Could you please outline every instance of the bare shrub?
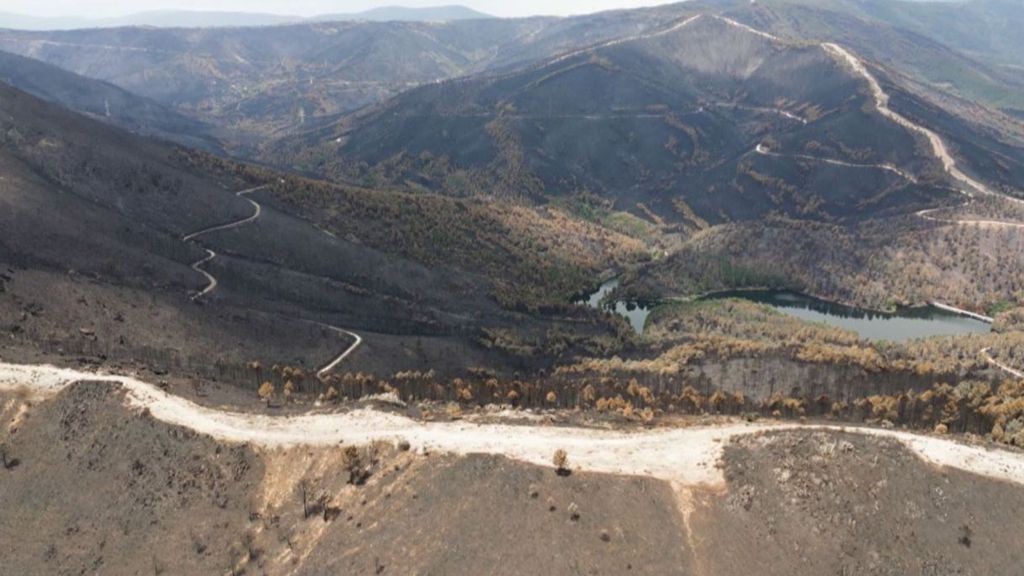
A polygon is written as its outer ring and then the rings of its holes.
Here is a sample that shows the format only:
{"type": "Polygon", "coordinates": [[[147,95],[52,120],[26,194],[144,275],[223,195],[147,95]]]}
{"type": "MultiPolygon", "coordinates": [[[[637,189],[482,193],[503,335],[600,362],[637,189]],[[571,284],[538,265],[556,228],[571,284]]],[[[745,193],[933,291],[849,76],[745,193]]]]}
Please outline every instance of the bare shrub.
{"type": "Polygon", "coordinates": [[[958,539],[958,542],[965,547],[970,548],[972,544],[972,538],[973,532],[969,525],[963,523],[959,530],[960,535],[958,539]]]}
{"type": "Polygon", "coordinates": [[[266,403],[267,407],[269,407],[274,394],[275,394],[275,386],[269,381],[265,381],[260,387],[258,391],[258,395],[260,399],[266,403]]]}
{"type": "Polygon", "coordinates": [[[563,449],[557,449],[554,454],[552,461],[556,469],[556,473],[560,476],[568,476],[571,472],[568,467],[568,457],[567,452],[563,449]]]}

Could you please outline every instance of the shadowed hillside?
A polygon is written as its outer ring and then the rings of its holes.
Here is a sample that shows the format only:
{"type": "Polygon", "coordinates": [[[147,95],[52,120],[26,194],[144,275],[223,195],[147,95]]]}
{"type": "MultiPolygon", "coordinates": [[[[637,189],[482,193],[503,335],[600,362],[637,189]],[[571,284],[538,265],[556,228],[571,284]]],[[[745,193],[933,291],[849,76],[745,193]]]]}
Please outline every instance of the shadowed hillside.
{"type": "Polygon", "coordinates": [[[398,192],[343,188],[245,166],[128,133],[66,111],[11,88],[0,85],[0,204],[0,260],[6,268],[0,302],[13,347],[40,345],[49,353],[78,354],[86,358],[152,361],[170,370],[216,372],[222,364],[237,369],[248,360],[278,358],[313,370],[349,345],[319,322],[358,331],[366,337],[365,351],[351,359],[352,368],[386,372],[426,366],[461,373],[476,365],[531,369],[551,361],[546,352],[507,356],[480,341],[488,329],[506,330],[544,341],[547,331],[563,325],[577,339],[614,336],[616,329],[585,310],[567,305],[571,295],[585,289],[599,271],[646,257],[643,242],[577,219],[567,212],[502,204],[458,203],[443,197],[410,197],[398,192]],[[234,221],[246,224],[212,232],[195,241],[182,241],[187,234],[234,221]],[[250,222],[254,206],[234,193],[267,182],[274,186],[251,191],[260,210],[250,222]],[[190,302],[189,295],[204,293],[204,307],[190,302]],[[229,346],[210,345],[228,333],[229,346]],[[213,363],[209,350],[218,350],[219,363],[213,363]]]}
{"type": "Polygon", "coordinates": [[[213,136],[214,129],[210,126],[181,114],[165,105],[146,98],[137,96],[111,84],[70,73],[46,63],[0,51],[0,81],[42,99],[129,131],[176,141],[182,144],[214,151],[220,151],[220,145],[213,136]]]}

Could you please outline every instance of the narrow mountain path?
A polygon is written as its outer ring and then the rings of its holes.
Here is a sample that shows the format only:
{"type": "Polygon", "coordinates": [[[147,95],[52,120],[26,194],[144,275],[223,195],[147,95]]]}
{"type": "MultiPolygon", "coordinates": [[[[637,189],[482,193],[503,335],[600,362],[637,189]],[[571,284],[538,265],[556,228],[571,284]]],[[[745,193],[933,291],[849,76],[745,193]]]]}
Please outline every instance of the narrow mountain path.
{"type": "MultiPolygon", "coordinates": [[[[237,228],[251,223],[257,220],[262,214],[262,206],[247,195],[264,189],[270,186],[266,184],[237,192],[236,196],[245,199],[253,208],[253,213],[245,218],[230,222],[205,228],[183,236],[181,241],[190,242],[197,242],[197,238],[210,233],[237,228]]],[[[362,337],[354,332],[333,325],[302,319],[297,320],[317,326],[351,338],[353,342],[337,356],[317,371],[317,377],[324,377],[332,371],[361,345],[363,341],[362,337]]],[[[207,286],[190,297],[194,302],[215,291],[219,284],[216,278],[202,267],[213,260],[217,255],[212,249],[202,246],[208,255],[189,266],[194,270],[202,274],[207,280],[207,286]]]]}
{"type": "Polygon", "coordinates": [[[190,241],[200,236],[217,231],[230,229],[242,226],[256,220],[262,213],[262,206],[246,195],[265,189],[269,185],[262,185],[237,192],[236,196],[242,198],[251,204],[254,210],[252,215],[242,219],[224,224],[212,226],[186,235],[182,237],[182,241],[190,241]]]}
{"type": "Polygon", "coordinates": [[[555,449],[566,449],[572,466],[589,471],[643,476],[666,480],[681,486],[724,486],[725,480],[718,465],[730,437],[766,431],[791,430],[842,431],[894,439],[927,462],[1024,485],[1024,456],[1011,451],[964,444],[951,439],[894,430],[778,422],[751,423],[736,421],[694,427],[614,431],[589,428],[457,422],[424,422],[367,408],[351,412],[279,416],[229,411],[198,405],[134,377],[100,374],[42,365],[23,365],[0,363],[0,389],[26,388],[40,395],[52,395],[75,381],[100,381],[120,383],[126,393],[128,405],[136,409],[146,409],[153,418],[228,442],[252,444],[264,448],[287,446],[328,446],[406,440],[417,449],[464,455],[474,453],[500,455],[525,462],[549,467],[555,449]]]}
{"type": "Polygon", "coordinates": [[[702,17],[704,14],[692,15],[665,28],[635,35],[618,38],[570,51],[551,59],[545,61],[537,67],[541,68],[562,62],[581,54],[584,54],[591,51],[659,37],[664,36],[683,28],[702,17]]]}
{"type": "Polygon", "coordinates": [[[805,125],[809,122],[807,119],[797,115],[784,109],[746,105],[732,102],[712,102],[707,105],[711,106],[725,108],[734,108],[763,113],[776,114],[805,125]]]}
{"type": "Polygon", "coordinates": [[[991,348],[985,348],[981,350],[982,358],[987,362],[1013,377],[1020,379],[1024,379],[1024,371],[1018,370],[996,360],[990,355],[991,348]]]}
{"type": "Polygon", "coordinates": [[[361,336],[354,332],[343,329],[336,326],[315,322],[314,324],[328,329],[335,332],[349,337],[353,339],[352,344],[324,366],[318,370],[316,374],[318,378],[322,378],[326,376],[331,372],[343,361],[350,355],[362,344],[363,340],[361,336]]]}
{"type": "Polygon", "coordinates": [[[873,169],[891,172],[902,178],[914,183],[918,182],[914,176],[891,164],[886,163],[880,164],[864,164],[852,163],[833,159],[802,154],[773,152],[762,143],[758,143],[755,148],[756,153],[762,155],[783,158],[794,158],[834,165],[845,167],[865,169],[873,169]]]}
{"type": "MultiPolygon", "coordinates": [[[[962,218],[952,219],[932,216],[932,214],[948,209],[943,207],[920,210],[915,213],[916,216],[925,220],[938,223],[960,225],[973,225],[985,228],[997,228],[1024,229],[1024,223],[1003,221],[999,220],[962,218]]],[[[965,207],[970,204],[970,200],[960,206],[965,207]]]]}
{"type": "Polygon", "coordinates": [[[207,281],[207,285],[200,291],[190,296],[193,301],[205,296],[217,288],[218,284],[217,279],[202,267],[216,257],[216,253],[209,249],[204,249],[207,254],[207,256],[190,265],[193,270],[203,275],[207,281]]]}

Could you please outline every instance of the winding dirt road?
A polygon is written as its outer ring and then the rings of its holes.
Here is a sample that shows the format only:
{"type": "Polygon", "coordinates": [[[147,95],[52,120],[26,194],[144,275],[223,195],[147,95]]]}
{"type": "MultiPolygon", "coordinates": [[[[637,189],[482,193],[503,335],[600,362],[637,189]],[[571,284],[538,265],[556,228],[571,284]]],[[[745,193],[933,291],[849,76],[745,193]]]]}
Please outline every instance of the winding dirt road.
{"type": "MultiPolygon", "coordinates": [[[[240,227],[256,220],[262,213],[262,206],[246,195],[264,189],[268,185],[264,185],[236,192],[236,196],[245,199],[255,208],[253,214],[240,220],[206,228],[183,236],[181,240],[185,242],[190,242],[203,235],[218,231],[240,227]]],[[[200,291],[192,295],[191,299],[195,301],[213,292],[218,286],[218,280],[202,267],[218,255],[212,250],[204,246],[207,256],[190,265],[192,269],[204,275],[207,280],[207,286],[200,291]]]]}
{"type": "Polygon", "coordinates": [[[216,257],[216,253],[209,249],[205,249],[207,256],[190,265],[193,270],[203,275],[207,281],[207,286],[200,291],[191,295],[190,298],[194,301],[208,294],[217,288],[218,284],[217,279],[203,268],[204,265],[211,261],[216,257]]]}
{"type": "Polygon", "coordinates": [[[255,221],[262,213],[262,206],[247,196],[247,195],[268,187],[267,184],[237,192],[236,196],[242,198],[251,204],[254,210],[252,215],[242,219],[224,224],[212,226],[190,234],[183,236],[181,241],[190,241],[200,236],[217,231],[235,228],[255,221]]]}
{"type": "MultiPolygon", "coordinates": [[[[835,58],[850,67],[867,82],[880,114],[908,130],[921,134],[928,140],[934,156],[942,163],[944,170],[952,179],[962,185],[960,192],[967,197],[964,207],[974,199],[976,193],[1000,198],[1018,204],[1024,205],[1024,200],[1003,194],[988,187],[981,182],[965,174],[958,166],[941,137],[931,129],[915,123],[889,108],[889,96],[882,88],[879,82],[860,59],[848,50],[834,43],[825,43],[821,46],[835,58]]],[[[918,216],[931,221],[958,224],[972,224],[997,227],[1024,228],[1024,224],[991,220],[953,220],[934,218],[930,214],[942,209],[940,208],[918,211],[918,216]]]]}
{"type": "MultiPolygon", "coordinates": [[[[236,196],[245,199],[253,208],[253,213],[249,216],[239,220],[209,227],[183,236],[181,241],[194,242],[201,236],[214,232],[237,228],[253,222],[262,215],[262,206],[247,195],[269,187],[267,184],[236,192],[236,196]]],[[[317,371],[317,376],[322,378],[333,370],[359,347],[363,341],[362,337],[351,331],[336,326],[303,319],[301,321],[330,330],[342,335],[352,338],[353,342],[346,349],[317,371]]],[[[208,255],[189,266],[194,270],[202,274],[207,280],[207,286],[191,296],[192,301],[196,301],[213,292],[219,285],[217,279],[202,267],[211,261],[217,256],[216,252],[206,246],[202,246],[208,255]]]]}
{"type": "Polygon", "coordinates": [[[709,106],[728,108],[734,108],[763,113],[776,114],[805,125],[809,122],[807,119],[797,115],[784,109],[753,106],[730,102],[711,102],[709,106]]]}
{"type": "Polygon", "coordinates": [[[834,43],[825,43],[821,45],[829,54],[850,67],[867,82],[880,114],[907,129],[918,133],[926,137],[931,146],[933,154],[943,165],[945,171],[955,180],[971,189],[962,191],[969,197],[973,196],[972,190],[979,193],[991,195],[1000,195],[964,173],[958,168],[955,160],[949,152],[944,142],[938,134],[933,131],[910,120],[889,108],[889,96],[882,88],[879,82],[860,59],[848,50],[834,43]]]}
{"type": "Polygon", "coordinates": [[[662,36],[667,35],[688,25],[702,17],[702,13],[684,19],[666,28],[636,35],[613,39],[597,44],[573,50],[546,61],[536,67],[541,68],[562,62],[578,55],[587,53],[594,50],[606,48],[633,42],[656,38],[662,36]]]}
{"type": "Polygon", "coordinates": [[[127,402],[132,408],[147,409],[152,416],[169,424],[185,427],[226,442],[247,443],[266,448],[286,446],[334,446],[340,443],[362,444],[377,441],[408,440],[416,449],[459,454],[481,453],[499,455],[538,465],[550,466],[552,453],[559,448],[566,450],[574,467],[589,471],[644,476],[670,481],[676,486],[722,486],[726,482],[718,465],[725,444],[734,436],[766,431],[795,429],[852,432],[897,440],[927,462],[1024,485],[1024,458],[1019,453],[963,444],[949,438],[919,435],[902,431],[775,422],[765,423],[728,422],[720,425],[633,431],[612,431],[573,427],[529,426],[459,422],[418,422],[405,417],[367,409],[341,414],[312,414],[288,417],[227,411],[201,406],[133,377],[98,374],[42,365],[0,364],[0,389],[15,389],[24,385],[37,395],[52,395],[76,381],[102,381],[119,383],[127,393],[127,402]]]}
{"type": "Polygon", "coordinates": [[[313,322],[315,324],[333,331],[339,334],[345,335],[353,339],[353,343],[340,354],[318,370],[316,374],[318,378],[323,378],[332,371],[361,345],[363,341],[362,337],[356,333],[331,325],[313,322]]]}

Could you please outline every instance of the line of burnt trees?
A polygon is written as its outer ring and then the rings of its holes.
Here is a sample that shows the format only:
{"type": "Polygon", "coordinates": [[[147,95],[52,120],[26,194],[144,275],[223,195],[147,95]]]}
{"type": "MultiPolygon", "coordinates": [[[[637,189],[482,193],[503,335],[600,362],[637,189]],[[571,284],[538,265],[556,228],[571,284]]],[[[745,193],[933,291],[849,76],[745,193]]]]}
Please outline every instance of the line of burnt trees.
{"type": "MultiPolygon", "coordinates": [[[[542,377],[535,381],[505,380],[483,373],[476,376],[442,381],[432,372],[399,372],[387,380],[363,373],[345,373],[318,378],[296,369],[279,367],[271,370],[271,379],[279,383],[273,388],[288,395],[300,392],[315,395],[320,401],[333,402],[385,394],[406,402],[426,401],[459,403],[464,406],[507,405],[514,408],[591,410],[650,420],[657,414],[689,414],[754,415],[787,418],[822,418],[853,422],[871,421],[885,425],[985,434],[1004,442],[1024,445],[1024,382],[1006,382],[995,387],[985,382],[963,382],[955,386],[939,384],[922,391],[909,390],[893,394],[865,394],[860,397],[832,398],[826,394],[787,395],[778,391],[765,398],[753,398],[742,393],[717,390],[707,381],[677,382],[655,389],[641,384],[635,379],[604,377],[591,380],[572,380],[542,377]]],[[[256,382],[263,369],[251,365],[256,382]]]]}

